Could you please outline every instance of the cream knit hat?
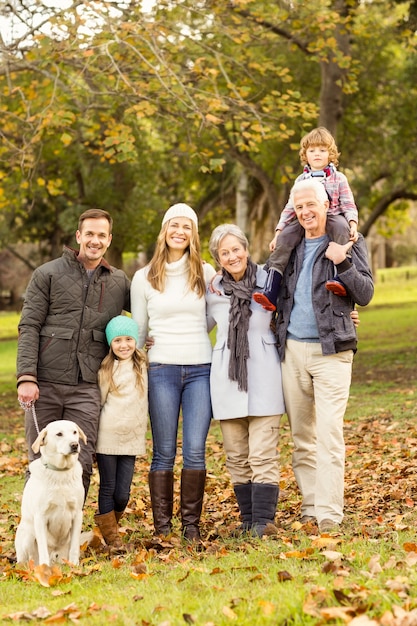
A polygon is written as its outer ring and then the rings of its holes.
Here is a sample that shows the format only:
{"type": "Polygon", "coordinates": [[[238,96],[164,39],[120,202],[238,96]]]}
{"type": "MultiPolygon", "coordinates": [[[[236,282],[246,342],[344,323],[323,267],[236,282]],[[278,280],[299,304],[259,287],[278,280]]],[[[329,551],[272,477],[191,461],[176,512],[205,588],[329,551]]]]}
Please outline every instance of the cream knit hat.
{"type": "Polygon", "coordinates": [[[163,218],[162,222],[162,226],[169,220],[178,217],[182,217],[189,218],[195,225],[198,229],[198,219],[197,215],[193,209],[188,205],[184,203],[176,203],[169,208],[166,212],[163,218]]]}

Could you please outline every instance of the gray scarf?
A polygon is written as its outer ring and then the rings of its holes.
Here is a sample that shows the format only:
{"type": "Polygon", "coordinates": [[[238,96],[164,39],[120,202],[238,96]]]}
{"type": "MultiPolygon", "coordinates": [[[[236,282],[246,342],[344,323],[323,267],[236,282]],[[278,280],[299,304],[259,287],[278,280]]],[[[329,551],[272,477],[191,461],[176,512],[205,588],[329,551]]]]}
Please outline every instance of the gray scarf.
{"type": "Polygon", "coordinates": [[[229,323],[227,346],[230,351],[230,356],[228,374],[230,380],[238,381],[238,389],[246,392],[248,388],[247,373],[247,360],[249,357],[249,347],[248,336],[249,320],[252,312],[250,306],[254,289],[256,285],[257,265],[248,258],[248,265],[242,280],[236,281],[224,268],[222,271],[222,282],[225,294],[230,296],[229,323]]]}

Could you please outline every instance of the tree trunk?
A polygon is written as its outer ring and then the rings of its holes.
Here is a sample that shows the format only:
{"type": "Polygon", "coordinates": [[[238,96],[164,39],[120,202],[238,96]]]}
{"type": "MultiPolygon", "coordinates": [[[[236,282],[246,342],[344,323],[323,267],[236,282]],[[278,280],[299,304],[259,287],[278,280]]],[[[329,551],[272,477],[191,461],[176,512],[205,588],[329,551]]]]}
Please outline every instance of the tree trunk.
{"type": "MultiPolygon", "coordinates": [[[[339,63],[335,60],[335,54],[330,52],[328,58],[321,62],[321,86],[319,104],[320,110],[319,125],[326,127],[333,136],[336,137],[337,129],[337,125],[343,115],[343,86],[347,71],[340,67],[339,63]]],[[[344,24],[336,24],[334,34],[337,44],[338,52],[345,57],[350,57],[350,35],[349,31],[344,24]]],[[[333,4],[333,8],[342,18],[348,15],[348,10],[345,0],[336,0],[333,4]]]]}
{"type": "Polygon", "coordinates": [[[247,227],[249,211],[248,194],[248,185],[249,179],[247,171],[239,165],[238,170],[238,179],[236,187],[236,223],[241,228],[244,233],[247,233],[247,227]]]}

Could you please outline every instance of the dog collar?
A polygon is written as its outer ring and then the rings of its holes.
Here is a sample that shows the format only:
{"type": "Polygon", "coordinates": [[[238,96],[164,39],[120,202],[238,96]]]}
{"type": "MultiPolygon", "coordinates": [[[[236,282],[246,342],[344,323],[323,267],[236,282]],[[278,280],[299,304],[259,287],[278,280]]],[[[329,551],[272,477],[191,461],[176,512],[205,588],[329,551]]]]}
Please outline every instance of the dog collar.
{"type": "Polygon", "coordinates": [[[69,467],[63,468],[61,468],[57,467],[47,462],[43,462],[44,467],[47,469],[58,471],[66,471],[72,468],[69,467]]]}

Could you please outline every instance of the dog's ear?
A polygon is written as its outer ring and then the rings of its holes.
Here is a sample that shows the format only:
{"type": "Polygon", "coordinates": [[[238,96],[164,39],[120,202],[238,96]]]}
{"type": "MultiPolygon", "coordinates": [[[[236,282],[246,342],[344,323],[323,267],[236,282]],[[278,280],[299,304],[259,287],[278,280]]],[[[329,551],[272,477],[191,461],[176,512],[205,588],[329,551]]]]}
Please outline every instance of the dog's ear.
{"type": "Polygon", "coordinates": [[[77,426],[79,434],[80,437],[84,444],[87,444],[87,437],[83,430],[78,426],[77,426]]]}
{"type": "Polygon", "coordinates": [[[32,445],[32,448],[33,452],[38,453],[41,446],[45,445],[46,438],[47,434],[47,428],[44,428],[39,434],[37,438],[32,445]]]}

